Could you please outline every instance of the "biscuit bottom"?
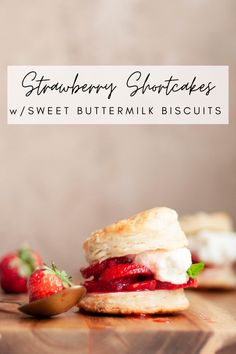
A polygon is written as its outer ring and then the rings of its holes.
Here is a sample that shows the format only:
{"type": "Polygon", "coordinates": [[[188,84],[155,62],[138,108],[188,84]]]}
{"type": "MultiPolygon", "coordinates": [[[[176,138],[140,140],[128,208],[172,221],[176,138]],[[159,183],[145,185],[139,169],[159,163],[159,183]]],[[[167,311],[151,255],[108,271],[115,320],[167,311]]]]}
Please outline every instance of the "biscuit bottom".
{"type": "Polygon", "coordinates": [[[236,275],[233,266],[229,265],[230,266],[224,266],[204,269],[203,272],[200,273],[198,277],[198,288],[205,288],[226,289],[231,289],[236,287],[236,275]]]}
{"type": "Polygon", "coordinates": [[[106,293],[90,293],[85,296],[79,304],[79,307],[86,311],[98,313],[123,315],[138,314],[164,314],[182,311],[188,308],[189,302],[184,293],[184,289],[178,289],[176,290],[162,290],[146,291],[128,292],[106,293]]]}

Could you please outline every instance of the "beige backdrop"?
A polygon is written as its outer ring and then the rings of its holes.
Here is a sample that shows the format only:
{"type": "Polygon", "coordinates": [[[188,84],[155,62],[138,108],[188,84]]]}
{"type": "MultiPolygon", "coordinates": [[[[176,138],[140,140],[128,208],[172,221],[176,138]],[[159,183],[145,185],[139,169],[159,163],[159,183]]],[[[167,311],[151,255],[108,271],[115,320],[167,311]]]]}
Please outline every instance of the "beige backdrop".
{"type": "Polygon", "coordinates": [[[0,28],[1,50],[1,114],[0,137],[0,226],[1,254],[25,241],[41,251],[47,261],[51,259],[74,273],[84,261],[81,249],[83,239],[94,229],[143,209],[155,206],[171,206],[181,213],[202,210],[226,210],[236,218],[236,140],[235,105],[236,53],[236,0],[180,0],[166,1],[116,0],[25,1],[1,0],[0,28]],[[6,126],[6,64],[205,64],[230,64],[231,98],[230,102],[231,122],[229,126],[29,126],[6,126]]]}

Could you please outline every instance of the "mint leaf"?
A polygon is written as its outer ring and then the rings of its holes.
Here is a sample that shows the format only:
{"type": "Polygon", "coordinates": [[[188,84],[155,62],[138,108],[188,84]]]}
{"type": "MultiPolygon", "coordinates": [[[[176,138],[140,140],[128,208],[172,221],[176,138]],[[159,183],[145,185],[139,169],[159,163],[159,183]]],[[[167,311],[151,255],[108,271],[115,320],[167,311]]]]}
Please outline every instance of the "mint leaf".
{"type": "Polygon", "coordinates": [[[191,265],[189,269],[187,271],[188,276],[191,278],[196,278],[199,274],[204,268],[205,265],[204,262],[199,262],[201,263],[196,263],[191,265]]]}

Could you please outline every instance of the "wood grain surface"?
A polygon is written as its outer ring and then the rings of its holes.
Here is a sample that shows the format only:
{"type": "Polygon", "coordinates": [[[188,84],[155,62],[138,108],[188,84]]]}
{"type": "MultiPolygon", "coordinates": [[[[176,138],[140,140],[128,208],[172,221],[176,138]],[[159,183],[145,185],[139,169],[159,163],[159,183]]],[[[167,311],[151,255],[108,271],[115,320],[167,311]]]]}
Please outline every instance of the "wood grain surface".
{"type": "MultiPolygon", "coordinates": [[[[140,354],[164,353],[169,354],[193,354],[197,353],[206,354],[214,353],[221,354],[236,354],[236,291],[227,292],[187,291],[192,306],[183,314],[168,316],[140,317],[117,317],[80,314],[76,308],[66,314],[50,319],[39,320],[27,317],[17,311],[17,305],[9,304],[0,304],[0,354],[32,354],[53,353],[60,354],[65,353],[70,354],[74,353],[87,354],[119,354],[123,353],[140,354]]],[[[0,295],[1,299],[12,301],[24,300],[24,297],[0,295]]]]}

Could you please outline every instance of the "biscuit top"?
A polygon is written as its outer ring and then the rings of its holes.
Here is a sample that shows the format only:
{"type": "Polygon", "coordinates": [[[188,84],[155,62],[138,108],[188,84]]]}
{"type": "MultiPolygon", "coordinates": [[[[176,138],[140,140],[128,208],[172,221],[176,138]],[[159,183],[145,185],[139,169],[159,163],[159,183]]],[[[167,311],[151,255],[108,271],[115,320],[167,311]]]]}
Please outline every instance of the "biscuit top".
{"type": "Polygon", "coordinates": [[[232,221],[228,214],[220,212],[209,214],[202,212],[200,212],[195,214],[182,216],[180,219],[180,223],[182,228],[187,235],[193,235],[197,234],[202,231],[226,232],[233,232],[233,226],[232,221]]]}
{"type": "Polygon", "coordinates": [[[118,257],[132,254],[136,254],[150,250],[163,249],[173,249],[187,246],[187,240],[184,233],[179,225],[177,213],[173,210],[165,207],[155,208],[141,212],[127,219],[123,219],[104,228],[93,232],[84,243],[84,249],[86,257],[89,263],[97,261],[102,261],[111,257],[118,257]]]}

